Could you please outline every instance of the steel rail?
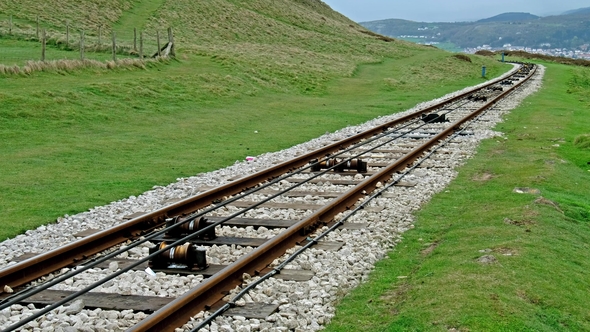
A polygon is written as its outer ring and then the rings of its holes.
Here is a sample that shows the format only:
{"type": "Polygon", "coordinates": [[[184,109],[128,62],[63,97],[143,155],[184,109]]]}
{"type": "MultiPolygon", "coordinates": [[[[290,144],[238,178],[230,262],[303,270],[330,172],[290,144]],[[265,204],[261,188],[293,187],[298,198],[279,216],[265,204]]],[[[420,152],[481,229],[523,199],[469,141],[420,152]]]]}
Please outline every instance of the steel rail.
{"type": "Polygon", "coordinates": [[[213,276],[152,314],[128,330],[129,332],[140,331],[173,331],[184,324],[193,316],[201,311],[209,309],[224,296],[222,292],[227,291],[241,284],[241,278],[244,273],[255,275],[278,257],[285,253],[288,249],[305,240],[306,236],[301,235],[301,231],[313,225],[330,223],[337,214],[354,206],[360,198],[373,191],[379,182],[386,182],[397,172],[409,167],[427,151],[460,128],[460,126],[490,108],[533,76],[536,70],[536,66],[527,77],[475,111],[451,125],[439,134],[372,176],[367,178],[355,187],[347,191],[327,205],[292,226],[277,236],[269,240],[253,251],[242,257],[213,276]]]}
{"type": "MultiPolygon", "coordinates": [[[[428,113],[464,98],[468,95],[484,89],[501,81],[505,77],[493,80],[478,88],[472,89],[442,102],[386,123],[325,147],[256,173],[230,183],[138,217],[111,228],[34,257],[0,270],[0,294],[4,293],[5,286],[15,288],[65,267],[71,266],[83,260],[109,248],[144,234],[163,224],[168,217],[189,214],[227,196],[231,196],[267,180],[274,178],[305,165],[311,160],[320,158],[370,137],[398,124],[421,115],[428,113]]],[[[514,69],[512,74],[517,73],[514,69]]]]}
{"type": "MultiPolygon", "coordinates": [[[[448,144],[450,140],[462,133],[466,128],[459,131],[455,131],[452,135],[447,137],[444,142],[438,145],[410,167],[406,169],[397,177],[393,181],[389,181],[386,185],[371,193],[371,195],[362,201],[336,222],[333,222],[329,228],[314,238],[309,238],[307,243],[266,274],[255,281],[250,283],[237,294],[232,297],[230,301],[226,303],[191,329],[191,332],[196,332],[210,324],[215,318],[236,305],[236,302],[247,294],[253,289],[269,278],[277,274],[281,271],[297,257],[336,229],[342,225],[359,211],[365,208],[372,200],[381,195],[387,190],[398,183],[437,151],[448,144]]],[[[486,113],[480,113],[479,117],[486,113]]]]}

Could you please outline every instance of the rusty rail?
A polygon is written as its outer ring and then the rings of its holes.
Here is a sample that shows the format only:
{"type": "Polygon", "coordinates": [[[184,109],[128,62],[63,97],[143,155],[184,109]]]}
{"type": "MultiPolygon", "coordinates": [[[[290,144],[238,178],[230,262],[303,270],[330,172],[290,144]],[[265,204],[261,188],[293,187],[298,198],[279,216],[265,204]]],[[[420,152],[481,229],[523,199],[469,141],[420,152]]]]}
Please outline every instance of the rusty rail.
{"type": "Polygon", "coordinates": [[[461,99],[470,94],[488,87],[499,82],[502,79],[497,79],[479,88],[471,90],[432,106],[389,122],[312,152],[230,183],[138,217],[107,230],[102,231],[59,248],[33,257],[4,269],[0,270],[0,295],[4,292],[5,286],[16,288],[62,268],[74,265],[83,260],[111,247],[142,235],[162,225],[167,217],[189,214],[227,196],[234,195],[265,181],[279,176],[307,164],[310,160],[322,158],[331,153],[345,148],[362,140],[382,132],[388,128],[408,120],[430,112],[461,99]]]}

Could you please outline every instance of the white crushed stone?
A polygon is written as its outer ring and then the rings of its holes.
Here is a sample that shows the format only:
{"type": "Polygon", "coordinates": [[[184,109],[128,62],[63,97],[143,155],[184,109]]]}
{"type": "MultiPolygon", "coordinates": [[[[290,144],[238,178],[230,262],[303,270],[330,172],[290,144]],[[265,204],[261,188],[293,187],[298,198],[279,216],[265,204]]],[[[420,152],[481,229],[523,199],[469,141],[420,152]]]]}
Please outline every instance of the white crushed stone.
{"type": "MultiPolygon", "coordinates": [[[[375,262],[381,259],[402,239],[401,234],[414,227],[412,214],[435,194],[443,190],[457,174],[454,169],[473,155],[480,141],[489,138],[503,139],[501,134],[490,129],[525,98],[540,88],[544,70],[541,66],[537,75],[529,83],[485,115],[485,122],[480,122],[470,128],[474,135],[458,137],[442,150],[451,153],[434,155],[438,163],[445,161],[447,167],[419,168],[403,180],[414,183],[416,187],[392,187],[387,190],[387,194],[372,201],[368,206],[385,208],[380,212],[360,211],[347,222],[370,223],[365,230],[337,230],[326,236],[325,241],[341,241],[346,244],[336,253],[312,248],[292,261],[287,268],[310,270],[316,274],[309,282],[298,282],[269,278],[237,304],[252,302],[280,304],[279,311],[264,320],[235,317],[219,317],[203,331],[318,331],[333,318],[336,303],[353,288],[366,279],[375,262]]],[[[0,265],[5,266],[15,264],[11,259],[29,251],[39,253],[54,249],[77,239],[72,235],[89,228],[105,229],[122,222],[124,217],[135,212],[153,211],[166,205],[166,201],[196,195],[205,186],[216,186],[240,175],[249,174],[343,138],[439,102],[472,88],[468,88],[419,105],[405,112],[372,120],[362,125],[349,127],[282,151],[257,156],[253,161],[241,162],[217,171],[181,179],[167,186],[157,186],[142,195],[134,196],[72,216],[65,215],[54,224],[42,226],[0,243],[0,265]]],[[[84,309],[84,302],[78,301],[70,305],[61,307],[25,326],[24,331],[123,331],[146,317],[145,313],[84,309]]],[[[101,292],[158,296],[177,296],[200,283],[204,277],[192,275],[182,277],[158,273],[155,278],[142,271],[131,271],[95,289],[101,292]]],[[[108,269],[92,269],[52,288],[67,290],[76,290],[116,271],[119,266],[111,263],[108,269]]],[[[248,253],[253,248],[234,246],[212,246],[207,253],[210,264],[227,264],[235,260],[235,255],[248,253]]],[[[269,238],[283,230],[250,227],[245,229],[223,226],[217,230],[217,235],[269,238]]],[[[300,219],[311,211],[268,209],[257,209],[247,213],[244,217],[279,219],[300,219]]],[[[31,306],[14,305],[0,312],[0,330],[38,310],[31,306]]],[[[146,257],[149,245],[145,244],[133,249],[121,258],[146,257]]],[[[183,327],[189,330],[208,313],[201,313],[183,327]]],[[[325,183],[324,192],[342,191],[342,187],[325,183]]],[[[317,190],[316,186],[304,184],[300,190],[317,190]]],[[[312,203],[319,204],[327,200],[315,197],[312,203]]],[[[287,183],[278,183],[273,189],[287,187],[287,183]]],[[[297,201],[311,203],[307,198],[293,198],[297,201]]],[[[274,261],[275,266],[284,260],[286,256],[274,261]]],[[[232,213],[234,208],[230,207],[224,213],[232,213]]],[[[339,179],[340,175],[335,174],[332,179],[339,179]]],[[[252,277],[248,283],[258,278],[252,277]]]]}

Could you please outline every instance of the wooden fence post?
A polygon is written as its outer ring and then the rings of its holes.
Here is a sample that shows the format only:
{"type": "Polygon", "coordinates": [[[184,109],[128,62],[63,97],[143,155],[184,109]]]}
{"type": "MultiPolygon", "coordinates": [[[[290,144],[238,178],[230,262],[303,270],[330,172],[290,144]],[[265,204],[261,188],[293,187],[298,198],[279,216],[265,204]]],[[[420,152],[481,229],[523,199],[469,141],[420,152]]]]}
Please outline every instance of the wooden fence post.
{"type": "Polygon", "coordinates": [[[9,26],[9,35],[13,34],[12,33],[12,28],[13,22],[12,15],[10,15],[9,26]]]}
{"type": "Polygon", "coordinates": [[[80,55],[82,62],[84,59],[84,31],[81,31],[80,40],[80,55]]]}
{"type": "Polygon", "coordinates": [[[66,26],[66,48],[69,48],[69,23],[67,23],[66,26]]]}
{"type": "Polygon", "coordinates": [[[133,48],[134,52],[137,52],[137,29],[135,28],[132,30],[134,31],[133,48]]]}
{"type": "Polygon", "coordinates": [[[42,36],[42,50],[41,61],[43,62],[45,61],[46,53],[46,31],[47,30],[43,29],[42,36]]]}
{"type": "Polygon", "coordinates": [[[140,31],[140,38],[139,42],[140,42],[139,54],[139,58],[142,59],[143,59],[143,33],[144,32],[140,31]]]}
{"type": "Polygon", "coordinates": [[[169,27],[168,30],[168,39],[170,44],[171,42],[170,53],[168,54],[172,57],[175,57],[175,47],[173,35],[172,27],[169,27]]]}
{"type": "Polygon", "coordinates": [[[114,30],[112,33],[112,51],[113,61],[116,61],[116,34],[114,30]]]}
{"type": "Polygon", "coordinates": [[[161,55],[161,51],[160,38],[159,31],[157,31],[157,48],[158,46],[157,54],[159,58],[161,55]]]}
{"type": "Polygon", "coordinates": [[[39,15],[37,15],[36,20],[36,34],[38,41],[39,39],[39,15]]]}
{"type": "Polygon", "coordinates": [[[98,37],[98,45],[100,49],[101,43],[102,27],[102,26],[103,25],[99,24],[98,37]]]}

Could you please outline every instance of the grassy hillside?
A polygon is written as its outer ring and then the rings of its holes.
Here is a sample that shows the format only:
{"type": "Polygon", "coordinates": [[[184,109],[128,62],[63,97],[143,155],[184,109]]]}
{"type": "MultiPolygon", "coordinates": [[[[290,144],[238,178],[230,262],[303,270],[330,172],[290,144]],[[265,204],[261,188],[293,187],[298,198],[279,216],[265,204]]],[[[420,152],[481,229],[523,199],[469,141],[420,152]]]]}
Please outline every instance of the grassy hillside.
{"type": "Polygon", "coordinates": [[[548,67],[543,89],[510,114],[496,129],[505,133],[508,140],[491,139],[484,142],[475,158],[462,167],[458,177],[444,192],[439,194],[417,214],[416,228],[404,234],[404,241],[390,253],[389,258],[379,263],[369,282],[356,289],[341,305],[328,331],[590,331],[590,315],[587,309],[586,300],[590,286],[590,263],[587,258],[590,240],[590,117],[590,69],[545,63],[548,67]],[[537,188],[541,194],[517,194],[512,191],[516,187],[537,188]],[[497,261],[487,265],[476,262],[483,255],[493,255],[497,261]]]}
{"type": "Polygon", "coordinates": [[[488,18],[476,21],[480,23],[489,22],[513,22],[530,20],[539,19],[540,17],[529,13],[519,12],[508,12],[510,13],[505,13],[488,18]]]}
{"type": "Polygon", "coordinates": [[[412,52],[426,50],[410,43],[400,42],[390,45],[367,34],[365,29],[332,10],[321,1],[307,0],[280,2],[268,0],[247,1],[227,0],[214,0],[205,2],[149,0],[135,1],[113,1],[100,4],[111,9],[108,16],[87,15],[95,10],[96,2],[85,2],[81,5],[69,6],[64,1],[31,2],[31,6],[9,1],[0,5],[5,17],[10,14],[15,15],[15,21],[28,20],[29,25],[24,25],[23,29],[35,32],[34,21],[39,13],[43,27],[50,29],[52,35],[65,34],[64,21],[79,22],[72,25],[83,27],[88,36],[97,36],[99,24],[103,27],[103,38],[115,30],[119,39],[129,41],[134,27],[143,28],[146,39],[154,40],[156,31],[162,32],[170,26],[174,29],[177,46],[181,54],[195,54],[214,58],[220,65],[233,68],[245,73],[249,79],[267,88],[283,91],[294,89],[313,91],[334,77],[351,76],[359,63],[377,63],[385,56],[389,58],[411,56],[412,52]]]}
{"type": "MultiPolygon", "coordinates": [[[[155,185],[165,185],[180,177],[189,176],[227,166],[247,156],[283,149],[345,126],[362,122],[380,115],[401,111],[421,102],[481,81],[481,66],[486,65],[491,78],[509,68],[487,57],[471,56],[472,62],[460,60],[445,52],[404,42],[381,40],[318,1],[226,1],[193,2],[152,0],[146,1],[112,2],[112,6],[121,9],[117,15],[89,20],[84,24],[95,25],[96,19],[117,29],[137,25],[145,28],[173,26],[177,43],[177,59],[139,67],[67,69],[21,75],[0,75],[0,156],[0,209],[0,239],[54,220],[65,213],[70,214],[143,192],[155,185]]],[[[35,17],[38,7],[32,6],[8,7],[16,21],[35,17]]],[[[69,19],[80,21],[86,18],[86,2],[69,2],[69,19]]],[[[55,17],[68,2],[45,1],[45,15],[55,17]]],[[[37,47],[37,43],[18,39],[19,47],[37,47]]]]}
{"type": "Polygon", "coordinates": [[[75,1],[55,1],[51,0],[47,1],[23,0],[3,0],[0,4],[0,19],[6,19],[9,15],[13,15],[15,22],[23,23],[27,23],[31,25],[36,24],[37,15],[45,23],[47,27],[63,27],[66,21],[71,22],[73,26],[89,30],[96,30],[99,25],[104,27],[108,30],[120,19],[124,12],[129,10],[145,1],[139,0],[107,0],[93,1],[89,0],[75,1]]]}

